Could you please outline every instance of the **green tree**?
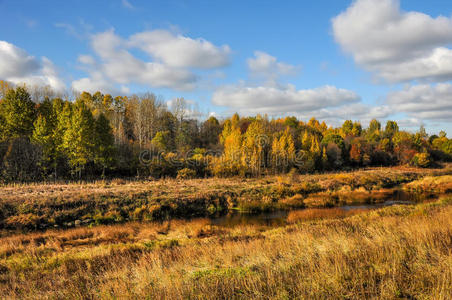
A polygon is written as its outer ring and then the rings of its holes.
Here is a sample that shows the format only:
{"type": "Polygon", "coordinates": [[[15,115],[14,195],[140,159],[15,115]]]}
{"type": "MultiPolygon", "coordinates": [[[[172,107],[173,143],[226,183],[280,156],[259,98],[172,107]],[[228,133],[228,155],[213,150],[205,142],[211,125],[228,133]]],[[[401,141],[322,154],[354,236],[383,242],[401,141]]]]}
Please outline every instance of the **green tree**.
{"type": "Polygon", "coordinates": [[[102,112],[95,121],[94,128],[95,143],[94,146],[94,162],[102,167],[102,177],[105,177],[105,169],[113,167],[115,160],[115,155],[114,138],[110,124],[108,120],[102,112]]]}
{"type": "Polygon", "coordinates": [[[293,117],[286,117],[284,120],[284,125],[286,125],[287,126],[295,129],[298,128],[298,121],[296,117],[292,116],[293,117]]]}
{"type": "Polygon", "coordinates": [[[209,148],[213,147],[218,144],[219,140],[219,136],[221,132],[221,127],[218,120],[214,117],[212,116],[204,122],[201,126],[200,133],[200,138],[201,146],[204,147],[209,148]]]}
{"type": "Polygon", "coordinates": [[[30,95],[24,87],[18,87],[15,89],[9,89],[6,93],[4,99],[1,103],[0,111],[3,117],[4,127],[4,135],[8,137],[18,137],[23,136],[30,137],[33,131],[33,124],[36,118],[37,113],[35,104],[31,99],[30,95]]]}
{"type": "Polygon", "coordinates": [[[367,130],[366,131],[366,139],[371,142],[379,142],[380,138],[381,130],[381,123],[375,119],[373,119],[369,124],[369,126],[367,130]]]}
{"type": "Polygon", "coordinates": [[[351,134],[356,137],[360,136],[362,133],[362,127],[360,122],[355,122],[353,123],[353,127],[351,133],[351,134]]]}
{"type": "Polygon", "coordinates": [[[384,132],[384,136],[391,139],[398,131],[399,133],[399,128],[397,122],[388,120],[386,124],[385,130],[384,132]]]}
{"type": "Polygon", "coordinates": [[[328,146],[328,144],[332,143],[337,145],[341,150],[341,151],[345,151],[345,144],[344,140],[340,135],[333,133],[328,133],[328,134],[324,136],[321,142],[321,143],[324,147],[328,146]]]}
{"type": "Polygon", "coordinates": [[[378,120],[374,119],[370,121],[368,129],[368,133],[371,134],[378,132],[381,130],[381,124],[378,120]]]}
{"type": "Polygon", "coordinates": [[[341,133],[344,138],[347,136],[352,134],[353,126],[353,122],[350,120],[346,120],[343,124],[341,129],[341,133]]]}
{"type": "Polygon", "coordinates": [[[430,166],[432,162],[430,155],[428,153],[424,152],[425,153],[419,153],[415,154],[411,162],[414,166],[419,167],[426,168],[430,166]]]}
{"type": "Polygon", "coordinates": [[[39,164],[46,175],[50,170],[55,170],[56,158],[56,148],[55,139],[53,138],[54,134],[53,130],[54,126],[49,121],[46,116],[40,114],[34,123],[34,128],[32,136],[32,141],[40,147],[42,152],[41,159],[39,164]]]}
{"type": "MultiPolygon", "coordinates": [[[[2,113],[0,113],[0,142],[2,142],[6,140],[8,136],[6,121],[2,113]]],[[[0,109],[1,107],[1,101],[0,103],[0,109]]]]}
{"type": "Polygon", "coordinates": [[[78,102],[75,106],[71,118],[70,125],[63,134],[63,145],[65,152],[69,158],[69,162],[75,173],[77,173],[79,178],[81,178],[83,169],[84,169],[87,163],[93,160],[94,140],[94,119],[92,114],[88,107],[82,102],[78,102]]]}
{"type": "Polygon", "coordinates": [[[53,109],[56,116],[56,126],[54,130],[53,138],[56,146],[56,158],[55,173],[54,175],[57,179],[57,172],[59,165],[67,163],[67,153],[64,142],[64,136],[68,129],[71,127],[72,117],[73,104],[68,101],[64,102],[59,99],[54,99],[53,104],[53,109]]]}
{"type": "Polygon", "coordinates": [[[171,136],[169,131],[158,131],[152,140],[151,143],[158,151],[169,151],[171,147],[170,146],[170,140],[171,136]]]}

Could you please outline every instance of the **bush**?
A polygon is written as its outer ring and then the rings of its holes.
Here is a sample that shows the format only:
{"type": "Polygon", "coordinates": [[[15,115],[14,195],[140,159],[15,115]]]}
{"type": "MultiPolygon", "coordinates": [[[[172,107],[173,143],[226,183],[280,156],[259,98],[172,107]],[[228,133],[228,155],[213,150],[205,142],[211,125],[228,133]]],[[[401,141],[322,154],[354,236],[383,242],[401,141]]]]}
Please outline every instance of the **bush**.
{"type": "Polygon", "coordinates": [[[412,165],[419,167],[426,168],[430,166],[432,162],[431,159],[430,155],[427,153],[416,153],[412,159],[412,165]]]}
{"type": "Polygon", "coordinates": [[[177,178],[180,179],[188,179],[195,178],[196,176],[196,171],[188,168],[183,168],[177,172],[177,178]]]}

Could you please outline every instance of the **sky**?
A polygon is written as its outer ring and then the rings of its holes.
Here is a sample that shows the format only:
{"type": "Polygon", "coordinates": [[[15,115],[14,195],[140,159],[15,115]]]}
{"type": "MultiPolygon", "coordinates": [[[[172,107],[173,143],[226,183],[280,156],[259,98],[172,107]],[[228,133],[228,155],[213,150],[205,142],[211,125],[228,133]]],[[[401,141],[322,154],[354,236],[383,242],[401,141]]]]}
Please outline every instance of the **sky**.
{"type": "Polygon", "coordinates": [[[348,119],[361,121],[365,128],[371,119],[397,120],[400,127],[414,132],[423,124],[429,132],[452,131],[452,2],[448,0],[390,0],[246,1],[177,0],[147,1],[132,0],[62,1],[52,0],[40,1],[0,0],[0,78],[17,84],[48,85],[58,91],[98,91],[118,95],[151,92],[168,102],[177,97],[184,97],[194,109],[207,116],[227,117],[236,112],[242,115],[266,114],[272,118],[294,115],[305,121],[313,117],[336,126],[348,119]]]}

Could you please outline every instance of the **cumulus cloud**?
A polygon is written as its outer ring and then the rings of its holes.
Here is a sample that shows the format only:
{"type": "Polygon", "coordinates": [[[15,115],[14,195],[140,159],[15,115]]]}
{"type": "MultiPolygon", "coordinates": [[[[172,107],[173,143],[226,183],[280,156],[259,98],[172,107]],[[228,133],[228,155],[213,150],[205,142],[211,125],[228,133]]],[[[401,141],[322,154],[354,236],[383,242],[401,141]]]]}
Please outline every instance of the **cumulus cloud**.
{"type": "Polygon", "coordinates": [[[353,55],[355,62],[372,72],[381,78],[390,82],[398,82],[414,80],[452,80],[452,49],[446,47],[452,43],[452,19],[441,16],[435,18],[419,12],[405,12],[400,9],[400,4],[398,0],[357,0],[344,12],[333,18],[332,22],[334,37],[345,51],[353,55]]]}
{"type": "Polygon", "coordinates": [[[215,91],[212,98],[212,102],[217,105],[230,107],[230,109],[251,114],[260,113],[271,115],[300,115],[326,108],[330,108],[358,102],[360,98],[355,92],[344,89],[340,89],[333,86],[325,86],[313,89],[302,90],[298,90],[292,85],[274,87],[272,86],[263,86],[253,87],[247,86],[236,85],[232,86],[226,86],[215,91]]]}
{"type": "Polygon", "coordinates": [[[295,75],[300,71],[300,67],[277,61],[276,57],[270,55],[264,52],[260,51],[254,51],[254,58],[250,58],[247,60],[247,64],[250,71],[253,76],[263,77],[268,79],[272,79],[276,80],[278,77],[286,75],[295,75]]]}
{"type": "Polygon", "coordinates": [[[12,44],[5,41],[0,41],[0,79],[2,79],[17,84],[21,84],[46,86],[50,86],[55,90],[60,92],[65,89],[65,84],[59,77],[54,64],[47,58],[43,56],[40,60],[30,55],[24,50],[12,44]]]}
{"type": "Polygon", "coordinates": [[[40,66],[39,62],[37,61],[35,57],[31,56],[23,50],[9,43],[4,41],[0,41],[0,60],[3,62],[0,65],[0,77],[4,78],[17,77],[21,77],[37,71],[39,70],[40,66]]]}
{"type": "Polygon", "coordinates": [[[91,39],[91,45],[98,59],[87,55],[80,55],[79,60],[83,69],[89,73],[91,77],[83,78],[73,82],[73,89],[80,90],[93,88],[97,82],[102,87],[111,89],[117,84],[140,84],[148,86],[170,88],[178,90],[190,90],[194,88],[198,77],[190,68],[211,69],[225,65],[227,54],[206,40],[194,40],[181,36],[176,36],[166,31],[160,30],[144,32],[134,35],[127,39],[123,39],[111,30],[93,35],[91,39]],[[140,49],[152,56],[152,61],[146,61],[138,58],[131,53],[130,49],[140,49]]]}
{"type": "Polygon", "coordinates": [[[336,87],[331,85],[327,85],[311,89],[298,89],[292,84],[281,84],[278,80],[282,74],[294,74],[301,68],[280,62],[276,58],[268,54],[256,51],[254,57],[247,60],[249,72],[253,75],[259,73],[263,82],[259,84],[242,81],[236,84],[224,86],[217,89],[212,96],[212,103],[216,105],[226,107],[229,113],[238,112],[246,115],[265,114],[274,117],[293,115],[306,120],[314,117],[320,120],[324,120],[333,125],[339,125],[346,119],[360,120],[365,124],[375,118],[380,119],[388,117],[392,112],[388,105],[374,106],[363,103],[360,96],[353,91],[336,87]],[[279,76],[271,77],[266,73],[276,72],[279,76]]]}
{"type": "Polygon", "coordinates": [[[215,90],[212,96],[212,103],[216,105],[226,107],[229,112],[238,112],[249,115],[255,115],[256,113],[265,114],[272,116],[280,116],[293,115],[301,118],[322,117],[329,117],[329,110],[352,104],[357,104],[360,100],[360,96],[352,91],[338,88],[334,86],[328,85],[312,89],[297,89],[293,84],[283,84],[277,81],[284,75],[294,75],[299,71],[300,67],[281,62],[275,57],[260,51],[254,51],[254,57],[247,59],[248,69],[252,77],[257,77],[259,82],[241,81],[236,84],[222,86],[215,90]]]}
{"type": "Polygon", "coordinates": [[[139,48],[144,51],[152,57],[171,67],[185,68],[190,67],[205,69],[211,69],[225,66],[229,64],[229,58],[230,50],[229,46],[225,45],[219,47],[214,45],[210,42],[203,39],[193,39],[181,35],[177,35],[165,30],[155,30],[153,31],[142,32],[131,36],[129,41],[129,45],[139,48]]]}
{"type": "Polygon", "coordinates": [[[120,91],[117,86],[103,76],[102,72],[94,71],[90,71],[90,77],[83,78],[76,80],[72,82],[72,88],[76,91],[80,92],[85,91],[90,93],[94,93],[98,91],[102,91],[103,93],[118,94],[120,91]]]}
{"type": "Polygon", "coordinates": [[[385,105],[373,106],[359,102],[352,105],[344,105],[339,107],[329,108],[324,108],[312,113],[319,119],[324,120],[329,124],[337,126],[341,125],[345,120],[356,120],[361,122],[364,127],[373,119],[385,119],[389,117],[393,112],[389,106],[385,105]]]}
{"type": "Polygon", "coordinates": [[[394,110],[404,112],[413,118],[425,120],[440,120],[448,122],[451,122],[452,112],[452,84],[446,83],[442,83],[434,85],[429,85],[425,84],[405,87],[403,90],[390,93],[387,98],[387,103],[394,110]]]}

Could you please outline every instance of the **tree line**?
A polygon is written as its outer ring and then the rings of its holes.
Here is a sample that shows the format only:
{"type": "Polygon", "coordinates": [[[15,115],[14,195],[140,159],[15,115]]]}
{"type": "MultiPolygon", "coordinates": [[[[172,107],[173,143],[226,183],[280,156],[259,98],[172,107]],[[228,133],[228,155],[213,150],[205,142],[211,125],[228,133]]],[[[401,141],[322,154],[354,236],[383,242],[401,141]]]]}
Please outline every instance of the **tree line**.
{"type": "Polygon", "coordinates": [[[359,122],[347,120],[339,128],[331,127],[313,118],[307,122],[291,117],[271,119],[265,116],[241,117],[237,114],[220,121],[213,116],[203,121],[190,115],[187,103],[183,98],[174,99],[170,110],[162,100],[152,94],[113,97],[108,94],[82,92],[72,101],[56,95],[48,88],[35,88],[30,90],[23,86],[15,87],[0,80],[0,173],[2,182],[89,178],[149,176],[156,177],[177,176],[181,178],[216,176],[257,176],[267,174],[279,174],[291,171],[303,173],[310,172],[348,169],[357,167],[408,164],[420,167],[428,167],[442,160],[450,160],[452,155],[452,140],[442,131],[437,135],[428,135],[422,126],[416,134],[400,130],[396,121],[387,121],[384,128],[379,121],[373,119],[365,130],[359,122]]]}

